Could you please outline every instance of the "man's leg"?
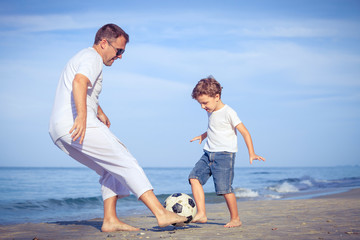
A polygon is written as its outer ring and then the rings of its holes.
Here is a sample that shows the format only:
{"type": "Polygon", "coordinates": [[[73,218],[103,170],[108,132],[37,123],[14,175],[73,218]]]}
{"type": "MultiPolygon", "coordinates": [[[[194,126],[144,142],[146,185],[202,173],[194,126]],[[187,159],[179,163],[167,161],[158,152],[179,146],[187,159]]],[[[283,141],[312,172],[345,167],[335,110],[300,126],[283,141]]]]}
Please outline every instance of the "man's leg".
{"type": "Polygon", "coordinates": [[[142,194],[139,199],[148,207],[155,216],[160,227],[165,227],[172,224],[177,223],[181,223],[187,221],[187,218],[176,214],[165,209],[159,201],[151,189],[143,194],[142,194]]]}
{"type": "MultiPolygon", "coordinates": [[[[102,130],[94,128],[95,129],[88,129],[84,141],[83,146],[73,142],[70,137],[69,141],[72,149],[81,153],[91,160],[91,163],[101,168],[102,176],[107,172],[111,174],[113,179],[115,177],[120,184],[126,184],[127,189],[131,190],[154,214],[156,216],[159,226],[164,227],[173,223],[177,223],[187,221],[187,219],[169,211],[165,210],[152,191],[152,187],[141,167],[140,167],[135,159],[110,131],[106,128],[102,130]],[[98,134],[99,131],[104,134],[98,134]]],[[[111,212],[113,213],[105,216],[116,216],[115,210],[116,202],[109,200],[110,205],[109,206],[106,200],[112,198],[113,196],[104,198],[104,215],[108,205],[111,212]]],[[[85,163],[77,158],[69,154],[74,158],[82,163],[85,163]]],[[[107,224],[103,225],[104,229],[108,229],[107,224]]],[[[101,171],[97,170],[98,174],[101,171]]],[[[114,228],[117,228],[116,223],[114,228]]],[[[119,220],[114,222],[121,222],[119,220]]],[[[88,163],[86,165],[90,167],[88,163]]],[[[103,182],[102,184],[107,184],[103,182]]]]}
{"type": "MultiPolygon", "coordinates": [[[[116,205],[118,197],[115,193],[104,200],[104,218],[102,228],[101,228],[103,232],[122,231],[135,231],[139,230],[139,229],[126,224],[119,220],[116,214],[116,205]]],[[[57,141],[56,144],[59,148],[76,160],[90,168],[96,172],[100,175],[106,174],[102,167],[97,164],[93,159],[72,146],[71,145],[71,138],[67,139],[66,137],[57,141]]],[[[107,194],[110,194],[111,189],[107,189],[107,194]]],[[[104,196],[104,190],[103,192],[103,198],[104,196]]]]}
{"type": "Polygon", "coordinates": [[[141,229],[133,227],[119,220],[116,214],[116,210],[117,196],[114,196],[104,200],[104,217],[103,224],[101,230],[104,232],[125,231],[138,231],[141,229]]]}

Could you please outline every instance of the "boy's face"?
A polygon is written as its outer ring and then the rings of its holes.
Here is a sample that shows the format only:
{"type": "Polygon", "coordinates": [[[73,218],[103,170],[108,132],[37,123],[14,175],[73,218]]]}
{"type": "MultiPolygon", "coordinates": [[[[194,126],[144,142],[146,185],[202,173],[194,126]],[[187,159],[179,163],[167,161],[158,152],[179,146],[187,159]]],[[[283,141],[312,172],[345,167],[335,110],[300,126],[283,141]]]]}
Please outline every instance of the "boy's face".
{"type": "Polygon", "coordinates": [[[220,103],[219,105],[220,99],[220,97],[218,93],[215,97],[211,97],[207,95],[200,95],[197,99],[197,100],[200,104],[203,109],[210,113],[211,113],[220,109],[220,103]]]}

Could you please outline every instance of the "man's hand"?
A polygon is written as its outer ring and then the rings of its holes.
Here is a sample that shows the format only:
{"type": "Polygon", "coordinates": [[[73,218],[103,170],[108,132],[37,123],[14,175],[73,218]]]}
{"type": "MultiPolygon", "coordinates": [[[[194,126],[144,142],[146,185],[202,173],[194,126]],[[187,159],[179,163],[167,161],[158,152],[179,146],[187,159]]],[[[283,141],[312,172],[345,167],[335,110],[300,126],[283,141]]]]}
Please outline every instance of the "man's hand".
{"type": "Polygon", "coordinates": [[[100,112],[102,113],[98,112],[97,116],[99,120],[103,123],[109,128],[111,124],[107,116],[102,112],[100,112]]]}
{"type": "Polygon", "coordinates": [[[72,140],[75,141],[80,137],[80,139],[79,143],[82,144],[85,136],[86,128],[86,117],[84,118],[82,118],[78,116],[75,119],[74,124],[70,131],[69,132],[71,135],[72,140]]]}

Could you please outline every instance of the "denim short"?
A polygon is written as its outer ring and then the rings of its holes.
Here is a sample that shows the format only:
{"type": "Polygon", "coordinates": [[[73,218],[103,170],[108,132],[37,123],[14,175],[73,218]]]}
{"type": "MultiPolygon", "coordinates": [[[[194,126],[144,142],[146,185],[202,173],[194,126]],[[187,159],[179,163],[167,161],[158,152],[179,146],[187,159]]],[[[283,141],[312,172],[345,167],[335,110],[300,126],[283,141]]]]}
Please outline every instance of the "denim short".
{"type": "Polygon", "coordinates": [[[192,170],[188,178],[189,179],[198,179],[203,186],[212,175],[213,177],[215,189],[217,195],[223,195],[229,193],[233,193],[232,185],[234,176],[234,162],[236,153],[226,152],[209,152],[205,150],[203,155],[192,170]]]}

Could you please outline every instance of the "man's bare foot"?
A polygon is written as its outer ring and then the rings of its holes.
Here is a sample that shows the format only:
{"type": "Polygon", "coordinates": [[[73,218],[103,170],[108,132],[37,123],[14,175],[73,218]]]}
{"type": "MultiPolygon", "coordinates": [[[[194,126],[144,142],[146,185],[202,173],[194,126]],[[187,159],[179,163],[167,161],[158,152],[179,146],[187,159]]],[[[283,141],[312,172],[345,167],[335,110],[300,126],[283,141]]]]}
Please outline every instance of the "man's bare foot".
{"type": "Polygon", "coordinates": [[[104,220],[103,224],[101,228],[101,231],[103,232],[107,232],[124,231],[138,231],[141,229],[133,227],[117,219],[114,220],[104,220]]]}
{"type": "Polygon", "coordinates": [[[241,223],[240,219],[232,219],[230,222],[223,226],[227,228],[240,227],[242,225],[242,221],[241,223]]]}
{"type": "Polygon", "coordinates": [[[157,218],[158,223],[159,227],[164,227],[168,226],[172,224],[178,223],[182,223],[188,220],[187,219],[187,218],[183,216],[181,216],[175,213],[171,212],[167,210],[165,210],[165,213],[158,217],[157,218]]]}
{"type": "Polygon", "coordinates": [[[207,218],[206,214],[198,214],[200,213],[196,214],[194,218],[191,222],[194,223],[205,223],[207,222],[207,218]]]}

